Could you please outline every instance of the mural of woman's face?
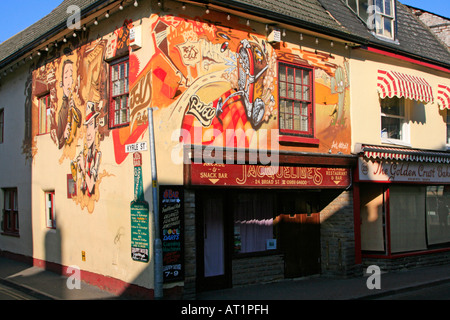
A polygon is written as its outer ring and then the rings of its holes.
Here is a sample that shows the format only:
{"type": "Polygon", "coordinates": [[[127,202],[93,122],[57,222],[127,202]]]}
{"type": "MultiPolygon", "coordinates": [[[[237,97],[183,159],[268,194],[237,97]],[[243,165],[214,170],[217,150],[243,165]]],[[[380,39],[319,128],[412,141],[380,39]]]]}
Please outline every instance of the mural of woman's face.
{"type": "Polygon", "coordinates": [[[96,127],[95,126],[95,118],[94,120],[89,122],[86,126],[86,135],[87,147],[90,148],[93,144],[95,140],[96,127]]]}
{"type": "Polygon", "coordinates": [[[70,63],[69,63],[64,66],[62,85],[63,83],[63,91],[65,96],[69,96],[73,83],[73,65],[70,63]]]}

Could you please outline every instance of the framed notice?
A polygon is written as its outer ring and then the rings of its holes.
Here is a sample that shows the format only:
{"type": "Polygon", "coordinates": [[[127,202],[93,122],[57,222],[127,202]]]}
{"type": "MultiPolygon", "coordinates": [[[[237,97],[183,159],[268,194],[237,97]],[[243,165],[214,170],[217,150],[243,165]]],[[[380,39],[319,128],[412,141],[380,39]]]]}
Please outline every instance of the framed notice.
{"type": "Polygon", "coordinates": [[[183,186],[160,186],[160,218],[163,261],[163,279],[164,283],[180,281],[184,281],[184,199],[183,186]]]}

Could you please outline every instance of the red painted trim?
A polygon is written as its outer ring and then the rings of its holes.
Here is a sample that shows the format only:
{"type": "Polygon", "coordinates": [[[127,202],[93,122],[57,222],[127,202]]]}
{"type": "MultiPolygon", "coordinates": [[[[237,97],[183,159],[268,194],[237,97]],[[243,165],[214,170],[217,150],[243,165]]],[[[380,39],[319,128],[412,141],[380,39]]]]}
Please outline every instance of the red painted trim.
{"type": "MultiPolygon", "coordinates": [[[[150,300],[154,298],[154,290],[125,282],[118,279],[87,271],[81,269],[81,280],[86,283],[98,287],[103,290],[119,296],[123,296],[129,298],[150,300]]],[[[69,266],[64,266],[60,264],[47,261],[20,254],[0,250],[0,256],[5,258],[23,263],[65,276],[69,276],[73,274],[68,271],[69,266]]],[[[168,289],[164,289],[164,296],[167,298],[181,299],[183,295],[183,287],[178,286],[168,289]]]]}
{"type": "Polygon", "coordinates": [[[279,135],[279,142],[301,143],[306,144],[311,144],[318,145],[320,140],[316,138],[312,138],[297,136],[279,135]]]}
{"type": "Polygon", "coordinates": [[[415,59],[411,58],[398,54],[378,49],[371,47],[367,47],[365,48],[360,48],[362,49],[371,52],[379,54],[404,61],[413,63],[422,66],[428,67],[437,70],[445,72],[450,73],[450,69],[438,66],[437,65],[425,62],[415,59]]]}
{"type": "Polygon", "coordinates": [[[389,194],[390,189],[386,187],[386,191],[384,193],[386,198],[384,203],[385,207],[386,217],[386,230],[387,250],[387,255],[390,256],[391,256],[391,239],[390,220],[390,192],[389,194]]]}
{"type": "Polygon", "coordinates": [[[425,250],[406,253],[396,254],[387,255],[373,254],[367,253],[362,255],[363,258],[370,258],[391,259],[402,258],[406,257],[417,256],[421,255],[438,253],[450,251],[450,248],[443,248],[441,249],[425,250]]]}

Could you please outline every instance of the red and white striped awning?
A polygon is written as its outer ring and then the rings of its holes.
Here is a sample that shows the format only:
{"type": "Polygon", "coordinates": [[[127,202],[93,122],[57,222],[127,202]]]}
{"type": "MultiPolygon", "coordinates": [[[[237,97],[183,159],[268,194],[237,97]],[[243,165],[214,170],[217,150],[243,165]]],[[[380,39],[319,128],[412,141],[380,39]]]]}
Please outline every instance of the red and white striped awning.
{"type": "Polygon", "coordinates": [[[441,110],[446,109],[450,109],[450,87],[448,86],[439,84],[438,87],[437,98],[437,102],[441,110]]]}
{"type": "Polygon", "coordinates": [[[380,146],[368,145],[363,145],[361,150],[364,156],[369,159],[382,159],[391,160],[414,161],[418,162],[441,163],[450,163],[450,153],[442,151],[443,152],[426,150],[414,149],[400,148],[380,146]]]}
{"type": "Polygon", "coordinates": [[[424,78],[410,75],[394,71],[390,71],[378,70],[377,88],[381,98],[392,97],[396,96],[400,98],[404,97],[413,100],[427,102],[434,102],[432,87],[428,83],[424,78]]]}

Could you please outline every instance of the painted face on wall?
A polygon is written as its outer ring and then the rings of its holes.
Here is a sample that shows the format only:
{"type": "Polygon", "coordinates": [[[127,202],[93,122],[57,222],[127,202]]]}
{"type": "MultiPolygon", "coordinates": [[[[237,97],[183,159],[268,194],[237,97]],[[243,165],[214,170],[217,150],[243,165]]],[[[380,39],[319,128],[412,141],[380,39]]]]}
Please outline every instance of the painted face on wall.
{"type": "Polygon", "coordinates": [[[95,133],[96,135],[95,126],[95,118],[94,120],[89,122],[86,126],[86,137],[87,147],[90,148],[91,148],[95,140],[95,133]]]}
{"type": "Polygon", "coordinates": [[[70,94],[73,83],[73,64],[71,63],[66,63],[63,68],[63,72],[62,87],[64,95],[68,97],[70,94]]]}

